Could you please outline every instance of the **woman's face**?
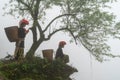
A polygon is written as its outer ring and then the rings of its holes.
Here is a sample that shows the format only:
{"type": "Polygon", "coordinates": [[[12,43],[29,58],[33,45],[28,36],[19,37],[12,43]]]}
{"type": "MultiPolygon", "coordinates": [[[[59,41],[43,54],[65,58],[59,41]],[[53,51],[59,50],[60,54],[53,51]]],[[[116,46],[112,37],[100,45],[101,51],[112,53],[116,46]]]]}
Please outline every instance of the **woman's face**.
{"type": "Polygon", "coordinates": [[[61,48],[64,48],[64,45],[60,45],[61,48]]]}
{"type": "Polygon", "coordinates": [[[27,24],[23,23],[19,26],[21,27],[25,27],[26,25],[27,24]]]}

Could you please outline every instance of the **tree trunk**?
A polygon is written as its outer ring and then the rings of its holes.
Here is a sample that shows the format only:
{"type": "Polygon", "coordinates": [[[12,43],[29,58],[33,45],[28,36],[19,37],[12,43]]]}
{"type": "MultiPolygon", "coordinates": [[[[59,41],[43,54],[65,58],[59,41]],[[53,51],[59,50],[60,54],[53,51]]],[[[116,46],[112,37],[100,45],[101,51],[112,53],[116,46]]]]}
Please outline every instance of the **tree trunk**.
{"type": "Polygon", "coordinates": [[[32,27],[31,29],[33,36],[33,43],[37,41],[37,32],[36,27],[32,27]]]}
{"type": "Polygon", "coordinates": [[[35,52],[38,48],[39,46],[43,41],[44,40],[40,40],[38,41],[33,43],[31,47],[28,52],[27,52],[25,57],[26,59],[30,59],[34,56],[35,52]]]}

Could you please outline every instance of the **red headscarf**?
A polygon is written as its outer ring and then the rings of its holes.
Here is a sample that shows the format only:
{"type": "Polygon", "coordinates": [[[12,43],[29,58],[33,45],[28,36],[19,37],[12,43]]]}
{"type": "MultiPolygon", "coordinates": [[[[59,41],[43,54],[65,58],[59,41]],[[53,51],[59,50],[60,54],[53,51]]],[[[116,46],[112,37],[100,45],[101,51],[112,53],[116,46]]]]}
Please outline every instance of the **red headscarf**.
{"type": "Polygon", "coordinates": [[[21,24],[23,23],[27,25],[29,24],[29,21],[25,19],[23,19],[18,23],[21,24]]]}
{"type": "Polygon", "coordinates": [[[59,47],[60,46],[66,45],[66,42],[64,41],[60,41],[59,43],[59,47]]]}

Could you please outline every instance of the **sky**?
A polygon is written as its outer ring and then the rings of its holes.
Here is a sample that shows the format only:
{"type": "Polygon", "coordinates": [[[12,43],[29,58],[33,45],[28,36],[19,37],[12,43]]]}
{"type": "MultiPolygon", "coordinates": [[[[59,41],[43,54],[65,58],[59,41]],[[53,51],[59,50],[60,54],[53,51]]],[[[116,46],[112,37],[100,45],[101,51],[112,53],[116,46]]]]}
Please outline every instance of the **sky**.
{"type": "MultiPolygon", "coordinates": [[[[66,34],[62,33],[58,33],[54,35],[52,39],[46,42],[44,42],[36,52],[36,54],[42,56],[42,50],[45,49],[54,49],[54,54],[57,48],[59,40],[64,40],[68,43],[67,44],[64,49],[63,48],[64,53],[69,55],[70,59],[69,65],[70,65],[78,69],[78,72],[77,72],[72,75],[71,74],[71,78],[73,78],[73,80],[120,80],[120,59],[118,58],[110,58],[110,60],[105,62],[101,63],[97,61],[92,57],[91,56],[89,52],[81,45],[77,45],[74,43],[69,43],[69,39],[70,39],[66,34]]],[[[0,0],[0,6],[1,4],[0,11],[0,46],[0,58],[1,58],[5,57],[7,53],[12,54],[13,56],[15,45],[15,43],[10,43],[7,38],[5,34],[4,28],[7,27],[15,25],[18,25],[19,21],[19,20],[14,18],[11,16],[2,16],[4,12],[2,9],[3,5],[9,0],[0,0]]],[[[110,39],[108,42],[112,49],[112,52],[120,54],[120,50],[119,48],[120,44],[120,40],[118,40],[110,39]]],[[[108,11],[113,12],[114,12],[115,15],[117,15],[117,19],[119,22],[120,18],[120,2],[116,2],[118,3],[111,4],[112,8],[112,9],[108,11]]],[[[25,45],[26,46],[25,51],[27,52],[31,44],[32,39],[31,34],[31,32],[26,36],[25,45]]],[[[53,11],[55,12],[49,12],[47,13],[52,14],[52,16],[56,16],[57,12],[58,12],[57,9],[53,11]]],[[[51,16],[51,15],[49,15],[49,19],[51,16]]],[[[30,27],[29,25],[26,27],[30,27]]]]}

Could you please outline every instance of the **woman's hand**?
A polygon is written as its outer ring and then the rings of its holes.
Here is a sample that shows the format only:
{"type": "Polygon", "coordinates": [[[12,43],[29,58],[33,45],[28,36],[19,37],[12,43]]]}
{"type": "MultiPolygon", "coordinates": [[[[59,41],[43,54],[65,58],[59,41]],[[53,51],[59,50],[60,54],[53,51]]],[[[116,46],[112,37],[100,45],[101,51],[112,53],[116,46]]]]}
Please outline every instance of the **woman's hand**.
{"type": "Polygon", "coordinates": [[[29,31],[29,29],[25,31],[26,35],[29,31]]]}

